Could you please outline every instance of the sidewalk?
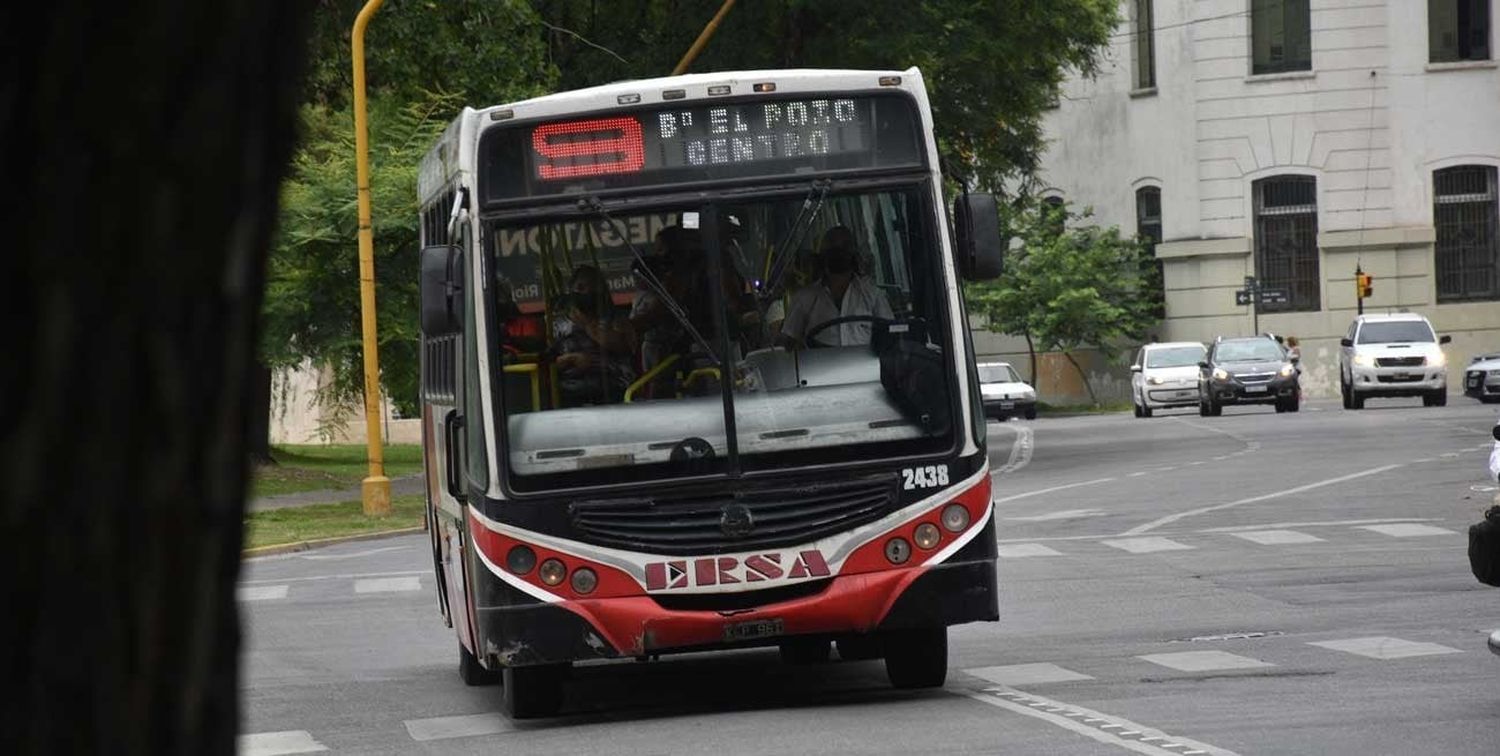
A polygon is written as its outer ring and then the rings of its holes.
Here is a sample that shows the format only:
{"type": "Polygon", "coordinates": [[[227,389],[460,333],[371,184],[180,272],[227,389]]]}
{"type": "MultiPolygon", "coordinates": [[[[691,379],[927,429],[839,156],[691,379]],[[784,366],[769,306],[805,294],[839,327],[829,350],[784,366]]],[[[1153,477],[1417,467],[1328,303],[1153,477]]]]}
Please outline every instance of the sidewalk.
{"type": "MultiPolygon", "coordinates": [[[[278,509],[340,502],[362,499],[362,489],[357,486],[347,489],[317,490],[250,499],[246,512],[257,512],[278,509]]],[[[425,488],[424,476],[420,473],[393,478],[390,483],[392,495],[421,494],[425,488]]]]}

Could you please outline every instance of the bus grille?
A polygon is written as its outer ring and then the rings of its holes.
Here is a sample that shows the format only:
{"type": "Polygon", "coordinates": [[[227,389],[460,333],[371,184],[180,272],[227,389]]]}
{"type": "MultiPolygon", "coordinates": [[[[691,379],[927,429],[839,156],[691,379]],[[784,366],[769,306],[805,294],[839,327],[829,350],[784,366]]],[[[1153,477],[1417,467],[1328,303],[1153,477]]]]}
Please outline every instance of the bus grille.
{"type": "Polygon", "coordinates": [[[732,552],[804,543],[871,522],[892,510],[898,501],[895,476],[788,487],[764,488],[714,495],[577,501],[569,507],[572,524],[583,540],[600,545],[614,546],[661,554],[688,555],[732,552]]]}

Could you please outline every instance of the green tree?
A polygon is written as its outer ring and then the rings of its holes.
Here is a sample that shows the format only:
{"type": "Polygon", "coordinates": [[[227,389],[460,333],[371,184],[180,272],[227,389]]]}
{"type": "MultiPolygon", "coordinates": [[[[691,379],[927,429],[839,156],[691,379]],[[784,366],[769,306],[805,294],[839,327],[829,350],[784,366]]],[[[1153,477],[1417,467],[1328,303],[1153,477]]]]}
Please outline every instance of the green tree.
{"type": "Polygon", "coordinates": [[[967,293],[972,311],[986,316],[991,331],[1026,336],[1031,353],[1035,381],[1036,350],[1061,352],[1077,370],[1094,404],[1098,404],[1090,379],[1073,355],[1079,348],[1094,348],[1112,360],[1125,342],[1142,339],[1158,321],[1163,293],[1147,245],[1136,239],[1122,236],[1118,228],[1087,224],[1090,213],[1075,214],[1064,204],[1026,203],[1008,219],[1008,227],[1020,243],[1000,279],[968,285],[967,293]]]}

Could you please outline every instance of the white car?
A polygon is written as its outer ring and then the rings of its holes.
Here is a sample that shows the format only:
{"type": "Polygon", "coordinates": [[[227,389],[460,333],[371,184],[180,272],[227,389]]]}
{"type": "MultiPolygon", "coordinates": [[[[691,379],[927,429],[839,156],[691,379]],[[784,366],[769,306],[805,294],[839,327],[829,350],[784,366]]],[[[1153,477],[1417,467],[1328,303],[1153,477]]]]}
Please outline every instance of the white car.
{"type": "Polygon", "coordinates": [[[983,409],[986,416],[1004,420],[1012,416],[1021,415],[1028,419],[1035,419],[1037,415],[1036,404],[1037,398],[1034,388],[1023,381],[1009,363],[1001,362],[976,363],[979,380],[983,409]]]}
{"type": "Polygon", "coordinates": [[[1140,348],[1132,368],[1132,400],[1135,417],[1151,418],[1155,409],[1198,406],[1199,402],[1198,382],[1201,362],[1206,359],[1207,349],[1203,344],[1196,342],[1167,342],[1148,344],[1140,348]]]}
{"type": "Polygon", "coordinates": [[[1421,396],[1425,406],[1445,406],[1447,401],[1446,358],[1440,346],[1451,341],[1451,336],[1437,337],[1429,321],[1423,315],[1412,313],[1368,314],[1356,317],[1341,342],[1340,361],[1340,387],[1344,409],[1362,409],[1367,398],[1375,397],[1400,397],[1421,396]]]}
{"type": "Polygon", "coordinates": [[[1485,403],[1500,402],[1500,354],[1477,355],[1465,369],[1464,393],[1485,403]]]}

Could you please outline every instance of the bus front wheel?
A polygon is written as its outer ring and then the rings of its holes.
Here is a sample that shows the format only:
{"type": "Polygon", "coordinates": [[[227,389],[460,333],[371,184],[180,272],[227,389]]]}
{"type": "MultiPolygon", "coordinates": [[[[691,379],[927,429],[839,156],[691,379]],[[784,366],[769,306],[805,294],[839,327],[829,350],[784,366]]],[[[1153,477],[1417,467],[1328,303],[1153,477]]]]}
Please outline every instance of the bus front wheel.
{"type": "Polygon", "coordinates": [[[894,687],[905,689],[939,687],[943,685],[946,678],[948,655],[947,627],[891,631],[885,637],[885,661],[888,678],[894,687]]]}
{"type": "Polygon", "coordinates": [[[514,719],[520,719],[553,716],[560,711],[563,700],[563,684],[569,668],[566,664],[541,665],[503,668],[503,704],[506,715],[514,719]]]}

